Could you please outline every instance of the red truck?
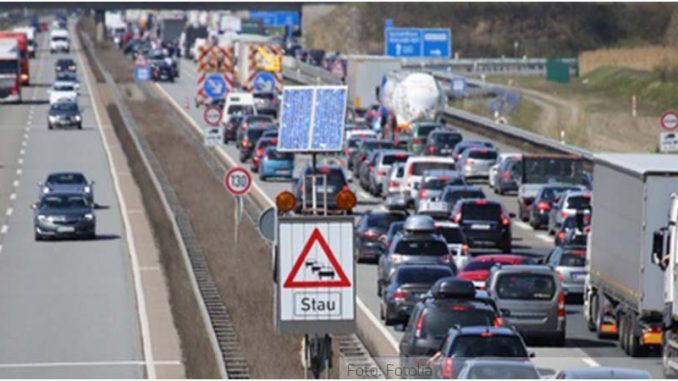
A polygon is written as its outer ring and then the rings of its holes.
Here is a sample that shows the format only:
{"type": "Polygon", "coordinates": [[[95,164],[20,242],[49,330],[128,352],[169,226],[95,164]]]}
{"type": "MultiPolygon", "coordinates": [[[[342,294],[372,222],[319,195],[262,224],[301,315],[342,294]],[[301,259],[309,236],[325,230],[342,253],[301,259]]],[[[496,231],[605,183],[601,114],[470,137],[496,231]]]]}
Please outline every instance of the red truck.
{"type": "Polygon", "coordinates": [[[5,103],[21,103],[20,65],[20,55],[17,40],[12,38],[0,38],[0,102],[5,103]]]}
{"type": "Polygon", "coordinates": [[[21,72],[20,76],[21,84],[25,86],[29,85],[30,81],[29,66],[28,41],[26,35],[20,32],[0,31],[0,38],[13,38],[17,40],[18,44],[20,59],[20,64],[21,72]]]}

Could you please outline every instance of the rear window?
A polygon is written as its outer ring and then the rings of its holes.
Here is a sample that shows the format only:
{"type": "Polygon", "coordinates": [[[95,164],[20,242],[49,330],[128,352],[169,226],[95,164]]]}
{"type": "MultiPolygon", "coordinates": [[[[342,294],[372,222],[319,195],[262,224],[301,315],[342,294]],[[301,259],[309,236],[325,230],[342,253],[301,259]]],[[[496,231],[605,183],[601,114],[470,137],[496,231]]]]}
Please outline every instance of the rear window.
{"type": "Polygon", "coordinates": [[[577,209],[575,210],[589,209],[591,206],[591,198],[588,196],[572,196],[567,199],[567,209],[577,209]]]}
{"type": "Polygon", "coordinates": [[[455,227],[438,227],[437,232],[445,239],[448,244],[461,244],[466,243],[466,239],[463,232],[461,228],[455,227]]]}
{"type": "Polygon", "coordinates": [[[572,188],[560,188],[548,187],[543,190],[542,195],[542,199],[544,199],[550,201],[554,201],[557,197],[570,190],[575,190],[572,188]]]}
{"type": "Polygon", "coordinates": [[[388,230],[393,222],[401,221],[405,220],[406,216],[402,214],[373,213],[365,215],[367,226],[368,226],[380,229],[384,231],[388,230]]]}
{"type": "Polygon", "coordinates": [[[420,176],[427,170],[434,170],[438,169],[443,170],[455,170],[456,168],[454,163],[438,162],[416,162],[411,164],[411,174],[416,176],[420,176]]]}
{"type": "Polygon", "coordinates": [[[461,141],[463,140],[461,134],[449,133],[438,133],[433,136],[435,142],[441,144],[455,145],[461,141]]]}
{"type": "Polygon", "coordinates": [[[457,177],[453,178],[444,178],[432,179],[425,182],[422,186],[423,189],[438,190],[443,190],[446,186],[451,185],[463,185],[463,180],[457,177]]]}
{"type": "Polygon", "coordinates": [[[472,150],[474,151],[470,151],[468,157],[473,159],[486,160],[491,160],[496,161],[498,155],[496,151],[486,150],[472,150]]]}
{"type": "Polygon", "coordinates": [[[394,148],[394,143],[390,141],[372,141],[368,142],[364,142],[362,146],[360,147],[365,151],[363,152],[368,152],[377,149],[390,149],[394,148]]]}
{"type": "Polygon", "coordinates": [[[496,292],[500,299],[525,300],[551,300],[555,294],[556,286],[553,276],[544,274],[532,274],[526,273],[522,274],[503,274],[499,276],[496,285],[496,292]]]}
{"type": "Polygon", "coordinates": [[[586,260],[585,255],[569,253],[562,254],[560,261],[559,266],[568,267],[584,267],[586,260]]]}
{"type": "Polygon", "coordinates": [[[255,141],[259,139],[262,135],[266,129],[248,129],[247,134],[248,139],[252,141],[255,141]]]}
{"type": "Polygon", "coordinates": [[[421,256],[441,256],[449,254],[446,243],[436,240],[400,240],[395,249],[395,253],[402,255],[421,256]]]}
{"type": "Polygon", "coordinates": [[[397,277],[400,284],[413,283],[427,283],[434,284],[438,279],[454,275],[450,269],[446,268],[414,268],[405,266],[399,269],[397,277]]]}
{"type": "Polygon", "coordinates": [[[281,152],[274,148],[269,148],[268,147],[267,152],[268,157],[272,160],[278,160],[291,161],[295,158],[294,157],[293,153],[287,152],[281,152]]]}
{"type": "Polygon", "coordinates": [[[47,183],[66,184],[83,184],[87,182],[84,176],[80,174],[57,174],[55,175],[50,175],[47,179],[47,183]]]}
{"type": "Polygon", "coordinates": [[[458,200],[463,199],[485,199],[485,194],[481,191],[458,191],[454,192],[448,192],[445,196],[444,201],[449,202],[458,200]]]}
{"type": "Polygon", "coordinates": [[[514,364],[516,365],[503,363],[496,365],[483,363],[472,367],[467,374],[468,379],[539,379],[541,378],[537,371],[530,365],[514,364]]]}
{"type": "Polygon", "coordinates": [[[510,357],[527,358],[528,356],[523,343],[517,336],[495,335],[489,335],[485,336],[477,335],[465,335],[459,337],[455,340],[455,344],[452,350],[452,355],[457,358],[496,357],[503,358],[510,357]]]}
{"type": "Polygon", "coordinates": [[[489,260],[484,260],[486,261],[473,261],[468,263],[463,269],[463,271],[471,271],[486,270],[490,270],[497,262],[489,260]]]}
{"type": "Polygon", "coordinates": [[[501,213],[501,207],[496,204],[478,204],[471,202],[463,205],[462,212],[462,219],[467,220],[476,220],[495,221],[499,220],[501,213]]]}
{"type": "Polygon", "coordinates": [[[248,117],[246,121],[250,124],[261,123],[273,123],[273,121],[271,117],[261,115],[263,116],[252,116],[248,117]]]}
{"type": "Polygon", "coordinates": [[[424,137],[428,136],[429,133],[440,126],[438,125],[420,125],[417,130],[417,134],[415,134],[419,137],[424,137]]]}
{"type": "Polygon", "coordinates": [[[382,160],[382,164],[385,165],[390,165],[397,162],[405,162],[409,156],[407,154],[403,153],[399,153],[397,154],[393,154],[385,155],[382,160]]]}
{"type": "Polygon", "coordinates": [[[455,326],[491,326],[494,324],[495,314],[491,309],[477,309],[469,306],[459,305],[452,305],[450,306],[443,306],[427,312],[424,318],[424,323],[422,331],[422,335],[441,339],[445,337],[449,329],[455,326]]]}
{"type": "Polygon", "coordinates": [[[229,115],[233,114],[248,115],[252,115],[254,112],[254,108],[253,106],[245,105],[231,105],[230,107],[229,105],[227,112],[229,115]]]}

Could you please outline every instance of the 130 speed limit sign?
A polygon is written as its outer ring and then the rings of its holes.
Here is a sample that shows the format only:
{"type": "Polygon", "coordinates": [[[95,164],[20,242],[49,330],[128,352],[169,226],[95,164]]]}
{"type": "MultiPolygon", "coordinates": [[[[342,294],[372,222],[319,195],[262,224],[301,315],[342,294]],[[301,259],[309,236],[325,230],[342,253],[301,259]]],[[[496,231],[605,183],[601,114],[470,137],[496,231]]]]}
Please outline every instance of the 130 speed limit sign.
{"type": "Polygon", "coordinates": [[[246,194],[249,190],[251,186],[252,182],[252,177],[248,170],[242,167],[233,167],[227,171],[224,179],[224,183],[227,190],[232,194],[236,196],[240,196],[246,194]]]}

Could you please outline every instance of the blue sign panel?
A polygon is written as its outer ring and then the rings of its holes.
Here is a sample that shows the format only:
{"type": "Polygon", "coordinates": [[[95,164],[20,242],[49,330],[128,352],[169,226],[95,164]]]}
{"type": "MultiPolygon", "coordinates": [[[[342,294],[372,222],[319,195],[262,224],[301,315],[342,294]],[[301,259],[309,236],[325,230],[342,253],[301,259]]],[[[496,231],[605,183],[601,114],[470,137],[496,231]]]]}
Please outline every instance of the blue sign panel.
{"type": "Polygon", "coordinates": [[[249,18],[256,20],[261,20],[265,26],[281,26],[290,25],[296,27],[300,27],[300,17],[299,12],[293,11],[249,11],[249,18]]]}
{"type": "Polygon", "coordinates": [[[254,78],[252,86],[256,92],[271,92],[276,90],[276,80],[273,74],[268,72],[262,72],[257,73],[254,78]]]}
{"type": "Polygon", "coordinates": [[[324,152],[341,151],[343,144],[344,125],[347,96],[347,88],[342,86],[303,87],[287,87],[283,89],[278,146],[279,151],[296,152],[324,152]]]}
{"type": "Polygon", "coordinates": [[[144,65],[137,65],[139,66],[135,66],[135,80],[138,82],[146,82],[150,80],[151,78],[151,70],[150,66],[144,65]]]}
{"type": "Polygon", "coordinates": [[[387,28],[393,27],[394,24],[393,19],[387,18],[389,19],[384,19],[384,27],[387,28]]]}
{"type": "Polygon", "coordinates": [[[209,73],[206,77],[203,83],[203,89],[206,96],[212,99],[223,99],[228,91],[228,85],[223,75],[219,73],[209,73]]]}
{"type": "Polygon", "coordinates": [[[385,30],[385,55],[397,57],[444,58],[450,58],[451,54],[451,30],[442,28],[399,28],[387,27],[385,30]]]}
{"type": "Polygon", "coordinates": [[[451,93],[455,96],[460,97],[458,96],[463,96],[466,92],[467,87],[467,83],[466,79],[462,77],[457,77],[459,78],[454,78],[451,80],[450,89],[451,93]]]}

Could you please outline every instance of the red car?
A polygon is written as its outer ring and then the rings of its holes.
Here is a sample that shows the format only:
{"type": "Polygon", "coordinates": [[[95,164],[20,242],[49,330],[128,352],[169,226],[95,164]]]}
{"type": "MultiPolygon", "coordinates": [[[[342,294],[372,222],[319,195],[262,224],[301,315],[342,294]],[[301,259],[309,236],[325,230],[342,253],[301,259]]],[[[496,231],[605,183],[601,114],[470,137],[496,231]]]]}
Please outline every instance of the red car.
{"type": "Polygon", "coordinates": [[[264,154],[266,148],[270,146],[277,146],[277,138],[271,138],[261,137],[257,142],[252,158],[252,163],[251,170],[256,173],[258,171],[261,160],[264,154]]]}
{"type": "Polygon", "coordinates": [[[485,288],[485,283],[489,275],[491,268],[497,264],[508,265],[535,264],[536,262],[528,257],[520,255],[504,254],[495,254],[493,255],[486,255],[478,256],[470,260],[456,276],[460,279],[467,280],[472,282],[476,288],[481,290],[485,288]]]}

